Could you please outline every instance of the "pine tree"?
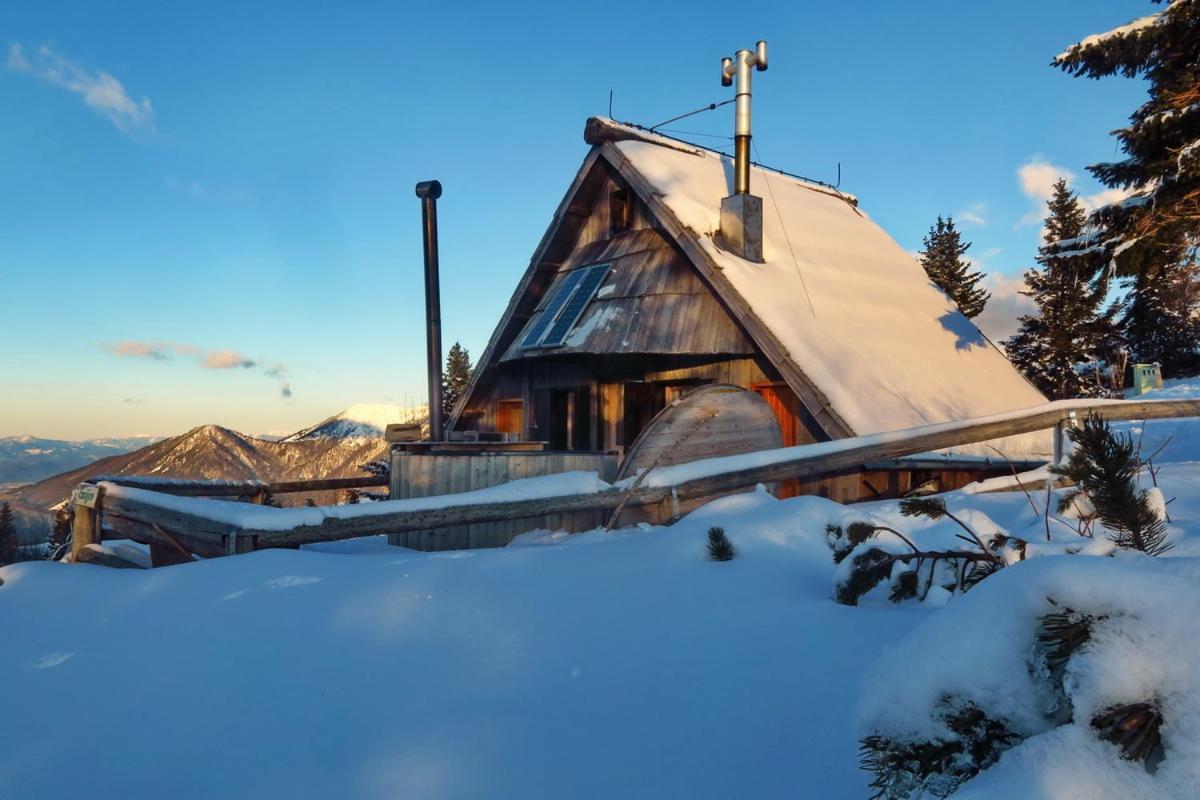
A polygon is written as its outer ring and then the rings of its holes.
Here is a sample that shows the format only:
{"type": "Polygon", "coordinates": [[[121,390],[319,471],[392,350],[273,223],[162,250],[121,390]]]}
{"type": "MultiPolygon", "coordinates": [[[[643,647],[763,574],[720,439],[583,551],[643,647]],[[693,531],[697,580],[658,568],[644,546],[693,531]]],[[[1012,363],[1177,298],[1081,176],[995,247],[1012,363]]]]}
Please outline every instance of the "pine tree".
{"type": "Polygon", "coordinates": [[[1085,495],[1092,504],[1101,523],[1108,529],[1110,538],[1118,547],[1142,551],[1150,555],[1160,555],[1173,548],[1166,525],[1138,485],[1137,479],[1142,466],[1132,434],[1114,432],[1103,418],[1093,414],[1084,419],[1081,425],[1070,430],[1068,434],[1074,446],[1066,464],[1051,467],[1051,472],[1069,479],[1075,488],[1061,500],[1063,507],[1072,502],[1077,495],[1085,495]]]}
{"type": "Polygon", "coordinates": [[[1009,359],[1050,399],[1101,396],[1109,394],[1109,388],[1098,379],[1098,369],[1080,371],[1083,366],[1105,360],[1113,346],[1113,321],[1117,308],[1102,309],[1107,288],[1103,275],[1105,266],[1104,254],[1098,250],[1080,254],[1072,245],[1085,232],[1085,213],[1077,198],[1061,177],[1054,185],[1046,225],[1046,243],[1039,249],[1038,262],[1041,268],[1027,271],[1024,277],[1028,290],[1022,293],[1032,298],[1037,306],[1037,314],[1022,316],[1019,331],[1003,343],[1009,359]]]}
{"type": "Polygon", "coordinates": [[[9,502],[4,500],[0,505],[0,565],[14,563],[17,558],[19,546],[14,518],[9,502]]]}
{"type": "Polygon", "coordinates": [[[1127,158],[1117,162],[1092,165],[1088,170],[1106,186],[1135,190],[1131,198],[1098,210],[1110,234],[1122,242],[1148,240],[1169,251],[1193,240],[1200,225],[1200,141],[1196,138],[1200,122],[1200,41],[1200,5],[1192,0],[1177,0],[1154,14],[1105,34],[1091,36],[1057,56],[1052,64],[1073,75],[1097,79],[1118,74],[1128,78],[1141,77],[1147,80],[1149,99],[1130,116],[1131,124],[1114,132],[1127,158]]]}
{"type": "Polygon", "coordinates": [[[443,418],[448,420],[460,398],[464,395],[471,375],[472,367],[468,351],[456,341],[449,351],[443,375],[443,418]]]}
{"type": "Polygon", "coordinates": [[[1112,258],[1120,275],[1128,277],[1129,309],[1123,321],[1137,361],[1159,361],[1169,375],[1196,370],[1194,351],[1200,343],[1200,330],[1191,321],[1192,307],[1182,305],[1195,300],[1193,268],[1200,229],[1200,58],[1200,4],[1192,0],[1176,0],[1152,15],[1105,34],[1091,36],[1057,56],[1051,64],[1075,76],[1097,79],[1116,75],[1145,78],[1149,97],[1130,117],[1130,125],[1114,132],[1126,157],[1118,162],[1094,164],[1087,169],[1104,185],[1132,193],[1128,197],[1097,209],[1091,216],[1098,233],[1080,246],[1101,248],[1112,258]]]}
{"type": "Polygon", "coordinates": [[[931,280],[951,298],[966,317],[973,318],[982,312],[991,294],[978,286],[983,277],[983,272],[970,272],[970,263],[962,257],[972,244],[962,242],[960,232],[956,229],[952,217],[939,217],[924,239],[920,262],[931,280]]]}
{"type": "Polygon", "coordinates": [[[53,519],[50,533],[47,539],[47,550],[46,557],[50,560],[56,560],[65,547],[71,535],[71,520],[69,512],[60,511],[55,514],[53,519]]]}
{"type": "Polygon", "coordinates": [[[1200,342],[1200,324],[1194,312],[1200,302],[1200,279],[1194,262],[1184,262],[1147,268],[1126,281],[1129,289],[1127,305],[1119,322],[1137,361],[1144,363],[1159,362],[1166,374],[1173,376],[1193,374],[1200,370],[1200,358],[1197,354],[1197,347],[1200,342]]]}

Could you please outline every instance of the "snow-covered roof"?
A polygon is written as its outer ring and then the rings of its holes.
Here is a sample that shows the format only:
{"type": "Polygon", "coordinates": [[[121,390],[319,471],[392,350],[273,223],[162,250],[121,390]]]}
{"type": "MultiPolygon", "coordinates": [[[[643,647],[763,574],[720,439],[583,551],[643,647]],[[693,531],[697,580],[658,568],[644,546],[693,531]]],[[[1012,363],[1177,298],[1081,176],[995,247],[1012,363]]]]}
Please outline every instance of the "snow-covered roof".
{"type": "Polygon", "coordinates": [[[731,194],[732,158],[603,120],[615,132],[627,131],[629,138],[613,135],[608,142],[650,186],[654,194],[694,240],[798,369],[827,398],[832,410],[858,435],[1005,412],[1046,402],[1044,396],[1020,375],[1003,354],[928,279],[919,263],[847,197],[832,189],[756,166],[751,169],[751,192],[764,198],[763,264],[747,261],[720,248],[715,241],[721,198],[731,194]]]}

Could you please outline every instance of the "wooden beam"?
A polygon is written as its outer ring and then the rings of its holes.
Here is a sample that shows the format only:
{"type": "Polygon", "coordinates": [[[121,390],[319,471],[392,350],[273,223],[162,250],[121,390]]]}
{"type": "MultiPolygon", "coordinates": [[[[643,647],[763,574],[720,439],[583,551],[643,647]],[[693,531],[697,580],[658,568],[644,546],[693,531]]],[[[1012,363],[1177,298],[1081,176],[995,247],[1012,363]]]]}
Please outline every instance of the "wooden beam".
{"type": "Polygon", "coordinates": [[[89,479],[90,483],[107,482],[122,486],[178,496],[197,497],[256,497],[266,493],[279,494],[388,486],[387,476],[365,475],[360,477],[316,479],[267,483],[255,481],[237,482],[215,481],[175,481],[166,483],[137,476],[117,476],[89,479]]]}

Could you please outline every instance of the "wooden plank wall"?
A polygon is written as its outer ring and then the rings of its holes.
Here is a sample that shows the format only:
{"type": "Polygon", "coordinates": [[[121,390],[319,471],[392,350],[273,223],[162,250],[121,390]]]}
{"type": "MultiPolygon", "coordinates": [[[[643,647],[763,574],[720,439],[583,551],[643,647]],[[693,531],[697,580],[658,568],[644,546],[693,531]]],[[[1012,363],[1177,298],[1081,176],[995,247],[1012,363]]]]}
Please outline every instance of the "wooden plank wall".
{"type": "MultiPolygon", "coordinates": [[[[618,456],[608,454],[559,452],[527,453],[490,452],[466,454],[430,454],[393,451],[391,462],[391,498],[400,499],[459,493],[485,488],[520,479],[573,471],[596,472],[605,481],[615,480],[618,456]]],[[[604,523],[604,512],[580,512],[493,523],[482,523],[431,531],[419,531],[388,535],[391,544],[425,551],[503,547],[519,533],[540,528],[577,531],[590,529],[604,523]]]]}

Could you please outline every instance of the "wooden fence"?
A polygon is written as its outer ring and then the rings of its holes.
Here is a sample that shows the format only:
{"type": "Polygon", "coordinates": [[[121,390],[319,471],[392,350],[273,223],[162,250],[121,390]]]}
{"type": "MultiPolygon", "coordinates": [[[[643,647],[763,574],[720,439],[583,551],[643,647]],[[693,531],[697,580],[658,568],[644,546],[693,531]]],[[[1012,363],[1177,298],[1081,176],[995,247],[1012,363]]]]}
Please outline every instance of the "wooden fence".
{"type": "MultiPolygon", "coordinates": [[[[260,509],[280,516],[235,513],[228,504],[178,503],[168,493],[211,497],[243,495],[232,485],[206,485],[146,483],[139,487],[135,479],[123,479],[106,493],[106,484],[76,490],[73,553],[105,538],[127,538],[148,543],[161,554],[210,557],[362,537],[585,511],[602,512],[719,495],[761,483],[811,476],[897,458],[1055,428],[1055,459],[1061,455],[1064,426],[1092,412],[1112,421],[1200,417],[1200,400],[1128,401],[1059,401],[1012,413],[782,449],[693,462],[654,470],[630,486],[621,484],[600,491],[562,494],[532,491],[521,499],[495,500],[491,490],[374,504],[313,509],[260,509]]],[[[269,485],[272,492],[343,488],[332,480],[269,485]]],[[[383,485],[370,479],[343,479],[358,485],[383,485]]]]}

